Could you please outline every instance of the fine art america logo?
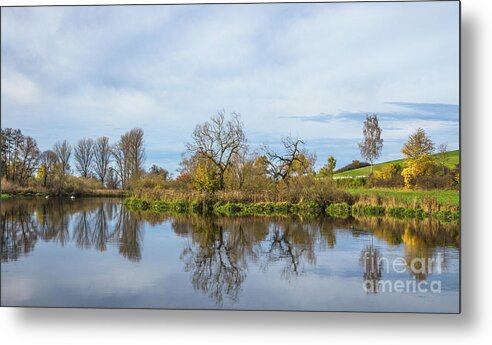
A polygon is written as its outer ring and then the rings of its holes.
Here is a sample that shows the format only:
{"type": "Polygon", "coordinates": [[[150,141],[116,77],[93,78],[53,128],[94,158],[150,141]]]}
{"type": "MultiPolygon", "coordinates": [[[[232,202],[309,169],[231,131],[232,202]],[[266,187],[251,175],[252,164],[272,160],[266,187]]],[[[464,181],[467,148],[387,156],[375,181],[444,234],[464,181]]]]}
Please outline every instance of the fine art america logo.
{"type": "Polygon", "coordinates": [[[441,293],[441,280],[437,279],[428,279],[430,275],[435,275],[439,276],[442,272],[442,267],[443,259],[440,253],[433,257],[415,257],[410,259],[402,257],[387,258],[382,256],[377,248],[372,245],[365,247],[361,254],[361,261],[363,265],[364,278],[363,287],[364,291],[368,293],[383,293],[387,292],[406,293],[441,293]],[[382,272],[387,276],[394,277],[391,279],[382,279],[382,272]]]}

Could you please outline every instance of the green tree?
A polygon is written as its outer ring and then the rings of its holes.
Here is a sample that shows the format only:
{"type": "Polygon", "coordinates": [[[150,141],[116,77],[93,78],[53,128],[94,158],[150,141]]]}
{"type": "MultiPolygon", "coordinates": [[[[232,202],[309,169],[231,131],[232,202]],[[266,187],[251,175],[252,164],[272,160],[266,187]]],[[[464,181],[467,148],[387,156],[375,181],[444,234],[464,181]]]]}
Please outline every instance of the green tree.
{"type": "Polygon", "coordinates": [[[334,157],[335,156],[330,155],[328,159],[328,163],[327,167],[328,171],[329,174],[333,174],[336,166],[337,161],[336,160],[334,157]]]}

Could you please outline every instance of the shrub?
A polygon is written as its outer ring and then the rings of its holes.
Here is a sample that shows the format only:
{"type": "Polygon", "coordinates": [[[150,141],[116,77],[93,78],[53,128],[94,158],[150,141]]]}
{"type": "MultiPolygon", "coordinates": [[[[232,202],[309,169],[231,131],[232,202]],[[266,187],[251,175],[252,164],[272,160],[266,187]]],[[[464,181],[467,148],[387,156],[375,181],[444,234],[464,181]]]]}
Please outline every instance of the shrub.
{"type": "Polygon", "coordinates": [[[438,220],[444,222],[459,221],[460,219],[460,215],[458,211],[440,210],[442,211],[437,211],[432,214],[433,217],[438,220]]]}
{"type": "Polygon", "coordinates": [[[370,178],[372,186],[377,187],[395,188],[404,186],[404,179],[402,175],[401,176],[402,170],[402,166],[397,163],[392,163],[384,166],[379,170],[374,172],[374,175],[370,178]]]}
{"type": "Polygon", "coordinates": [[[343,188],[358,188],[366,186],[368,181],[368,178],[362,177],[360,177],[355,178],[340,178],[334,179],[336,187],[343,188]]]}
{"type": "Polygon", "coordinates": [[[384,179],[382,180],[390,179],[396,176],[401,175],[402,170],[402,166],[400,164],[396,163],[385,164],[380,170],[374,172],[374,177],[377,179],[384,179]]]}
{"type": "Polygon", "coordinates": [[[214,208],[215,212],[219,213],[220,214],[230,215],[234,215],[242,213],[243,209],[242,204],[238,203],[234,203],[228,202],[228,203],[220,205],[218,205],[214,208]]]}
{"type": "Polygon", "coordinates": [[[123,201],[123,205],[128,206],[126,207],[143,210],[148,210],[151,206],[150,202],[141,199],[135,198],[128,198],[123,201]]]}
{"type": "Polygon", "coordinates": [[[167,181],[160,175],[154,174],[148,174],[143,177],[142,178],[131,181],[129,188],[130,190],[153,189],[159,189],[166,188],[168,185],[167,181]]]}
{"type": "Polygon", "coordinates": [[[394,176],[390,178],[386,179],[382,179],[374,178],[371,179],[371,184],[373,187],[394,188],[399,188],[404,187],[404,181],[403,176],[399,175],[398,176],[394,176]]]}
{"type": "Polygon", "coordinates": [[[400,219],[413,218],[422,219],[428,216],[428,213],[421,209],[414,209],[398,207],[396,208],[390,208],[387,210],[387,214],[392,217],[400,219]]]}
{"type": "Polygon", "coordinates": [[[350,194],[342,190],[338,189],[332,179],[328,178],[323,179],[314,180],[313,185],[303,194],[303,199],[307,200],[311,200],[317,203],[317,204],[322,211],[330,204],[335,203],[339,203],[343,202],[348,203],[353,203],[354,197],[350,194]]]}
{"type": "Polygon", "coordinates": [[[350,216],[351,212],[351,206],[346,203],[334,203],[332,204],[331,204],[326,208],[326,212],[329,216],[339,218],[346,218],[350,216]]]}
{"type": "Polygon", "coordinates": [[[352,206],[352,216],[356,217],[367,216],[377,217],[381,217],[385,215],[385,208],[382,206],[376,206],[366,205],[356,204],[352,206]]]}
{"type": "Polygon", "coordinates": [[[311,215],[318,215],[323,213],[323,208],[315,201],[304,201],[297,203],[295,206],[295,213],[311,215]]]}
{"type": "Polygon", "coordinates": [[[410,158],[405,159],[406,167],[402,170],[401,175],[403,176],[405,185],[408,188],[413,188],[416,182],[416,178],[424,176],[431,176],[434,174],[436,166],[433,163],[433,159],[430,155],[424,154],[418,157],[410,158]]]}
{"type": "Polygon", "coordinates": [[[441,176],[420,176],[415,178],[415,187],[419,189],[449,189],[457,187],[454,180],[454,176],[451,174],[447,175],[441,176]]]}
{"type": "Polygon", "coordinates": [[[95,190],[99,190],[104,188],[101,182],[95,179],[71,176],[67,176],[62,191],[63,193],[75,195],[80,195],[90,193],[95,190]]]}

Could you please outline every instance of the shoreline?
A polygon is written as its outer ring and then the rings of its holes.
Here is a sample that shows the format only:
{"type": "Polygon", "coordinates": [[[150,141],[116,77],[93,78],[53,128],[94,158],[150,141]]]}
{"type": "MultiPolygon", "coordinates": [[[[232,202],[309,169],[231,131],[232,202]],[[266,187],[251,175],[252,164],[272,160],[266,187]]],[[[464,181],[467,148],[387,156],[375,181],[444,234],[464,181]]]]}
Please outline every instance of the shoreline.
{"type": "Polygon", "coordinates": [[[75,192],[71,193],[67,192],[59,193],[40,191],[13,192],[3,192],[0,196],[0,200],[6,200],[20,198],[32,198],[51,197],[55,198],[74,197],[82,198],[99,197],[115,197],[124,198],[128,197],[128,192],[121,190],[101,190],[99,191],[75,192]]]}
{"type": "Polygon", "coordinates": [[[222,216],[259,216],[282,215],[315,216],[327,216],[335,218],[364,217],[373,217],[377,218],[388,217],[399,219],[425,219],[430,218],[442,222],[460,222],[460,211],[442,210],[430,212],[425,211],[421,208],[391,207],[376,205],[370,205],[358,203],[350,204],[344,202],[338,203],[332,203],[324,208],[313,201],[305,201],[296,203],[288,202],[225,202],[173,200],[148,200],[140,198],[130,197],[124,199],[122,204],[131,210],[140,211],[149,211],[157,213],[167,213],[194,214],[201,215],[214,214],[222,216]]]}

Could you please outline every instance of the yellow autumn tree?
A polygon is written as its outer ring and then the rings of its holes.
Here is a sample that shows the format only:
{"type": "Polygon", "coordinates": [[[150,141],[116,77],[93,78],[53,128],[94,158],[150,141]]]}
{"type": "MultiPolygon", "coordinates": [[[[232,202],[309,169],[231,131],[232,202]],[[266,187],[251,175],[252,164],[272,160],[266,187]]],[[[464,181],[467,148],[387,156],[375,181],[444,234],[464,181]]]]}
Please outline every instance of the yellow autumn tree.
{"type": "Polygon", "coordinates": [[[219,181],[217,177],[217,174],[214,168],[209,162],[203,161],[199,161],[194,171],[193,176],[193,183],[196,190],[207,192],[212,192],[218,190],[220,185],[219,181]]]}
{"type": "Polygon", "coordinates": [[[374,177],[378,179],[381,179],[385,180],[390,179],[400,174],[401,174],[402,170],[400,164],[396,163],[392,163],[384,166],[379,170],[374,172],[374,177]]]}
{"type": "Polygon", "coordinates": [[[404,179],[405,187],[412,188],[415,186],[416,178],[420,176],[427,176],[432,174],[434,165],[433,160],[431,155],[434,150],[434,145],[431,139],[430,139],[422,128],[418,128],[415,132],[410,135],[408,140],[403,146],[401,151],[405,158],[405,167],[401,173],[404,179]]]}

